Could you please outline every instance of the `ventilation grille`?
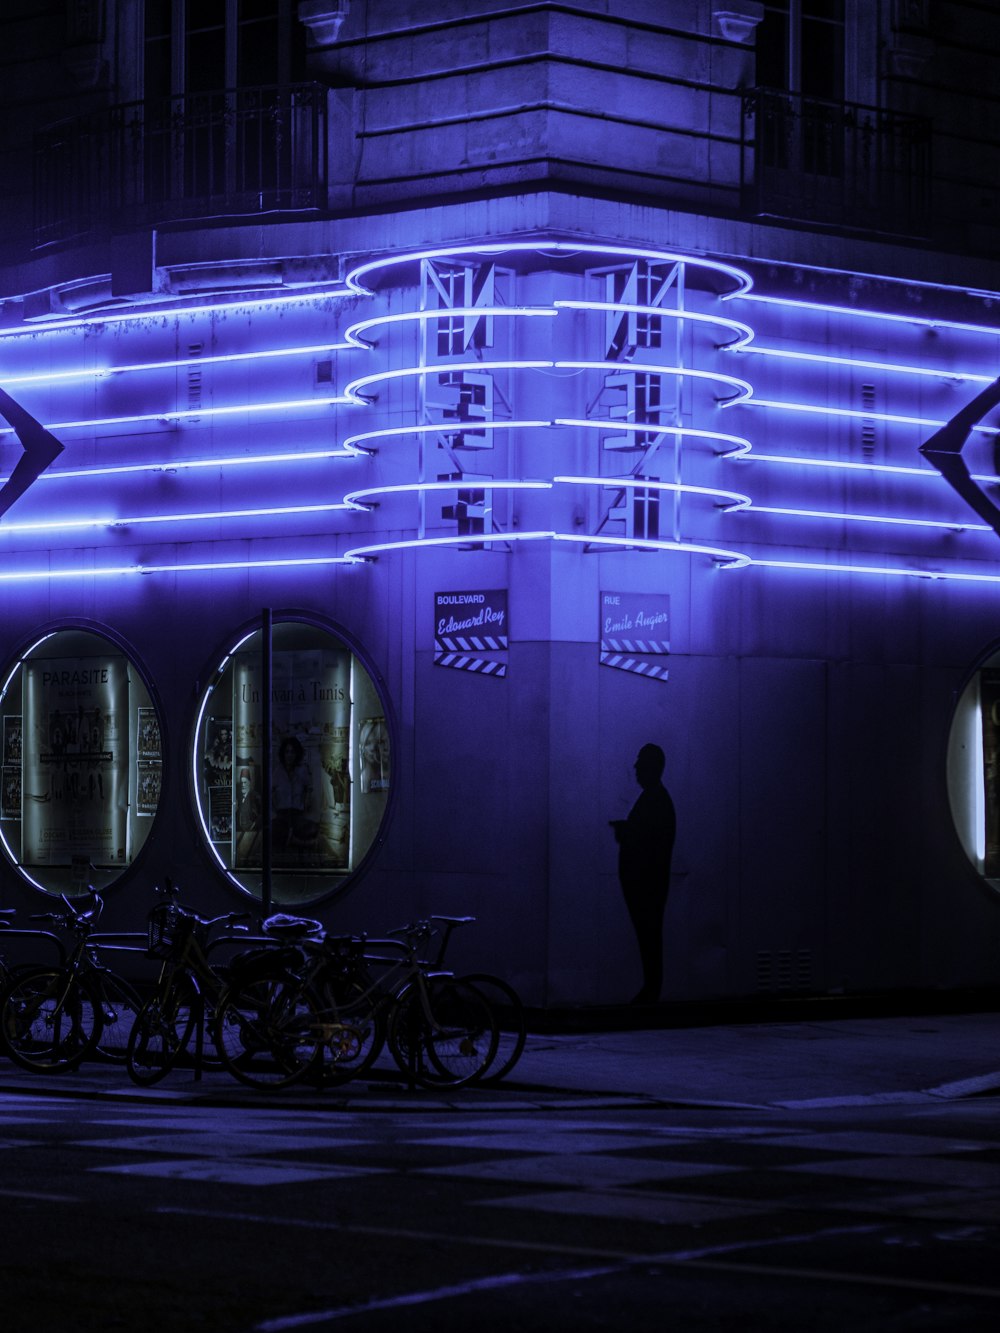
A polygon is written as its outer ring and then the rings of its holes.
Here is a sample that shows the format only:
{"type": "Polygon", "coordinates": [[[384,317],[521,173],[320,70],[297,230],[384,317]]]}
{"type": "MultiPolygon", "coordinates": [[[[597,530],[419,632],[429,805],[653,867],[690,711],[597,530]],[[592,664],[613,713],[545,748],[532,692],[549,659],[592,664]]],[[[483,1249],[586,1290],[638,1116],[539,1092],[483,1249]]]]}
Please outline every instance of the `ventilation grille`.
{"type": "MultiPolygon", "coordinates": [[[[202,368],[190,368],[187,373],[187,401],[188,410],[195,413],[202,407],[202,368]]],[[[201,341],[187,345],[188,356],[192,358],[200,357],[204,350],[204,345],[201,341]]],[[[196,416],[193,420],[199,419],[196,416]]]]}
{"type": "MultiPolygon", "coordinates": [[[[874,458],[876,450],[876,425],[873,419],[863,419],[861,427],[861,450],[863,458],[868,462],[874,458]]],[[[875,408],[876,397],[875,386],[871,384],[863,384],[861,390],[862,410],[866,412],[873,412],[875,408]]]]}

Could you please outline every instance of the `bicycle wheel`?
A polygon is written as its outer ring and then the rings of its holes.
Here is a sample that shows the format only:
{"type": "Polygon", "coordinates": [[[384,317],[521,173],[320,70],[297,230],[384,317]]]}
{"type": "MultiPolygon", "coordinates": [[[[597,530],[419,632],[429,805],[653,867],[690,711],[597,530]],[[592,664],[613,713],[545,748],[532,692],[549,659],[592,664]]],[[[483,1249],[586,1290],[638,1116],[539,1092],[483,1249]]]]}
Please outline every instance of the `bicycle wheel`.
{"type": "Polygon", "coordinates": [[[95,1056],[117,1064],[125,1064],[129,1038],[137,1016],[142,1006],[142,999],[130,984],[108,971],[102,969],[96,976],[101,1017],[100,1034],[96,1043],[95,1056]]]}
{"type": "Polygon", "coordinates": [[[198,998],[191,986],[171,985],[164,994],[156,994],[140,1008],[129,1036],[126,1051],[126,1063],[129,1076],[138,1086],[150,1086],[161,1080],[174,1066],[189,1042],[194,1026],[198,998]]]}
{"type": "Polygon", "coordinates": [[[321,1040],[320,1059],[314,1072],[317,1084],[325,1087],[341,1085],[364,1074],[373,1065],[384,1046],[386,1037],[385,1024],[381,1009],[377,1007],[380,997],[360,982],[339,980],[335,985],[322,984],[316,993],[320,1008],[317,1015],[321,1040]]]}
{"type": "Polygon", "coordinates": [[[486,1001],[473,987],[453,978],[429,978],[408,986],[396,1000],[389,1020],[387,1040],[394,1058],[401,1069],[425,1087],[458,1087],[474,1082],[486,1072],[495,1055],[498,1037],[495,1017],[486,1001]]]}
{"type": "Polygon", "coordinates": [[[235,1079],[255,1088],[273,1089],[285,1086],[303,1077],[319,1058],[322,1041],[322,1023],[319,1003],[297,978],[280,971],[271,977],[259,976],[236,983],[222,1001],[216,1017],[215,1044],[224,1067],[235,1079]]]}
{"type": "Polygon", "coordinates": [[[94,1050],[99,1034],[100,1012],[98,995],[88,980],[74,973],[50,968],[36,968],[17,974],[4,990],[0,1003],[0,1027],[6,1052],[15,1063],[29,1071],[52,1073],[75,1068],[94,1050]]]}
{"type": "Polygon", "coordinates": [[[475,973],[462,975],[459,980],[473,987],[492,1009],[498,1023],[498,1044],[492,1063],[480,1078],[480,1082],[494,1086],[513,1069],[522,1054],[526,1040],[526,1024],[522,1001],[514,988],[501,978],[491,974],[475,973]]]}

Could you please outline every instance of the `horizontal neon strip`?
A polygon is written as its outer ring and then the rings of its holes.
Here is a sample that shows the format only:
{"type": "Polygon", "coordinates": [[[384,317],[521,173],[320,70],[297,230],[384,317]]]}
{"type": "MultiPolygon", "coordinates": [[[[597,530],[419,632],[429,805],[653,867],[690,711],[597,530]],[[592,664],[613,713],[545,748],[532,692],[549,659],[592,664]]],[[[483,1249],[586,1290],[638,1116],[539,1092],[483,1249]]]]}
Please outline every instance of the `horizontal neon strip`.
{"type": "Polygon", "coordinates": [[[254,508],[238,510],[226,510],[116,517],[108,515],[76,519],[62,519],[21,523],[0,522],[0,540],[8,534],[31,532],[75,530],[93,528],[120,528],[151,524],[174,522],[178,523],[279,516],[349,510],[353,507],[344,501],[322,504],[254,508]]]}
{"type": "MultiPolygon", "coordinates": [[[[772,464],[835,469],[913,477],[940,482],[944,480],[940,473],[931,467],[892,465],[813,458],[801,456],[786,456],[732,451],[719,455],[721,458],[738,459],[743,462],[762,462],[772,464]]],[[[1000,485],[1000,476],[992,474],[972,474],[970,478],[974,481],[1000,485]]]]}
{"type": "MultiPolygon", "coordinates": [[[[302,462],[340,458],[354,458],[365,456],[365,451],[349,449],[346,445],[340,449],[211,458],[206,459],[169,461],[75,469],[53,470],[45,471],[39,476],[38,481],[61,481],[83,477],[108,476],[136,473],[165,473],[204,468],[219,468],[280,463],[288,465],[302,462]]],[[[10,478],[0,476],[0,486],[10,478]]]]}
{"type": "Polygon", "coordinates": [[[754,330],[747,324],[726,317],[695,312],[688,309],[616,302],[607,302],[584,300],[556,300],[552,303],[556,309],[572,309],[599,312],[617,312],[663,316],[681,321],[689,321],[717,326],[728,330],[735,334],[737,339],[735,343],[723,345],[727,351],[742,348],[754,339],[754,330]]]}
{"type": "Polygon", "coordinates": [[[801,570],[828,573],[841,573],[909,578],[937,581],[949,581],[1000,584],[1000,574],[991,575],[933,570],[919,570],[896,567],[879,567],[859,565],[842,565],[818,562],[759,559],[751,557],[748,563],[754,566],[794,570],[801,570]]]}
{"type": "Polygon", "coordinates": [[[800,456],[775,455],[759,453],[755,450],[749,453],[732,451],[720,454],[721,458],[738,459],[742,462],[749,462],[857,471],[868,473],[874,472],[895,475],[917,476],[926,479],[942,480],[940,474],[929,466],[914,466],[894,465],[847,461],[800,456]]]}
{"type": "Polygon", "coordinates": [[[313,355],[347,349],[349,344],[343,341],[335,343],[296,346],[285,348],[203,356],[194,355],[184,358],[71,371],[49,372],[26,375],[3,376],[1,383],[6,386],[40,383],[49,384],[55,381],[106,379],[135,372],[151,372],[164,369],[197,369],[208,365],[313,355]]]}
{"type": "Polygon", "coordinates": [[[535,253],[542,256],[557,254],[599,256],[613,260],[646,259],[656,263],[679,263],[727,277],[736,284],[736,288],[729,296],[745,295],[753,286],[749,273],[732,265],[700,257],[659,250],[552,241],[548,242],[514,242],[442,247],[386,257],[359,265],[348,272],[345,279],[349,289],[363,295],[374,295],[372,291],[362,284],[362,278],[370,274],[426,259],[441,259],[525,253],[535,253]]]}
{"type": "MultiPolygon", "coordinates": [[[[943,329],[995,336],[1000,335],[1000,327],[983,325],[916,315],[840,306],[748,292],[722,293],[720,299],[727,300],[738,298],[754,302],[819,313],[900,323],[931,329],[943,329]]],[[[913,283],[907,286],[934,286],[936,290],[944,290],[954,292],[956,288],[913,283]]],[[[982,293],[995,301],[1000,293],[982,293]]]]}
{"type": "Polygon", "coordinates": [[[500,490],[551,489],[553,482],[541,480],[476,479],[463,478],[444,481],[408,483],[364,488],[347,493],[344,497],[345,506],[366,510],[370,507],[361,503],[363,497],[399,494],[418,494],[426,492],[468,490],[500,490]]]}
{"type": "MultiPolygon", "coordinates": [[[[73,420],[49,423],[45,423],[45,428],[53,432],[70,429],[170,421],[196,418],[260,413],[335,405],[350,401],[340,396],[246,404],[157,411],[158,412],[111,418],[73,420]]],[[[16,433],[10,428],[0,429],[0,435],[8,435],[16,433]]]]}
{"type": "Polygon", "coordinates": [[[358,559],[368,559],[389,551],[459,545],[467,547],[543,540],[588,545],[600,545],[618,549],[638,549],[703,554],[726,565],[747,565],[751,558],[739,553],[698,544],[663,540],[559,533],[554,530],[502,532],[486,535],[403,539],[358,547],[346,552],[346,556],[358,559]]]}
{"type": "Polygon", "coordinates": [[[868,523],[911,526],[938,529],[954,532],[974,531],[981,532],[994,532],[990,525],[964,522],[960,520],[951,522],[881,515],[815,510],[795,508],[764,506],[752,503],[752,512],[782,516],[791,516],[836,521],[864,522],[868,523]]]}
{"type": "Polygon", "coordinates": [[[754,344],[727,345],[723,350],[814,364],[825,364],[870,371],[907,374],[960,383],[992,383],[996,377],[990,375],[948,370],[925,365],[921,366],[878,361],[827,354],[800,352],[754,344]]]}
{"type": "Polygon", "coordinates": [[[493,305],[468,307],[437,307],[424,310],[371,317],[350,326],[345,332],[344,337],[351,346],[368,349],[372,345],[360,338],[360,332],[369,328],[407,322],[425,322],[457,318],[508,317],[524,316],[529,317],[556,317],[557,311],[550,307],[514,307],[493,305]]]}
{"type": "MultiPolygon", "coordinates": [[[[888,424],[899,424],[938,428],[948,424],[944,420],[883,413],[858,409],[839,408],[815,404],[807,404],[757,398],[753,397],[745,400],[726,400],[720,405],[727,408],[737,402],[748,402],[749,406],[832,417],[884,422],[888,424]]],[[[1000,435],[1000,428],[975,425],[971,430],[990,435],[1000,435]]]]}
{"type": "Polygon", "coordinates": [[[593,370],[613,374],[640,374],[698,379],[728,386],[734,390],[734,398],[725,400],[725,405],[750,400],[753,389],[747,381],[723,373],[696,370],[688,368],[636,362],[550,360],[476,361],[471,362],[441,363],[382,371],[354,379],[344,387],[344,394],[349,401],[361,404],[369,402],[359,391],[369,385],[406,378],[424,378],[437,375],[465,373],[485,374],[500,370],[582,371],[593,370]]]}
{"type": "Polygon", "coordinates": [[[341,556],[292,558],[234,561],[201,562],[186,564],[142,565],[67,568],[6,572],[0,571],[0,582],[10,583],[57,579],[119,577],[168,573],[201,572],[319,566],[361,563],[349,554],[341,556]]]}
{"type": "Polygon", "coordinates": [[[725,506],[728,512],[748,508],[752,505],[751,498],[744,494],[700,486],[633,477],[577,476],[560,475],[553,478],[553,482],[617,488],[665,491],[704,496],[725,500],[730,503],[725,506]]]}
{"type": "Polygon", "coordinates": [[[325,287],[318,291],[286,292],[264,296],[190,305],[169,305],[152,302],[142,308],[125,310],[114,308],[68,319],[42,317],[15,328],[0,329],[0,339],[100,326],[108,324],[172,317],[200,315],[235,310],[251,310],[269,306],[309,303],[351,296],[353,291],[344,287],[333,289],[325,287]]]}

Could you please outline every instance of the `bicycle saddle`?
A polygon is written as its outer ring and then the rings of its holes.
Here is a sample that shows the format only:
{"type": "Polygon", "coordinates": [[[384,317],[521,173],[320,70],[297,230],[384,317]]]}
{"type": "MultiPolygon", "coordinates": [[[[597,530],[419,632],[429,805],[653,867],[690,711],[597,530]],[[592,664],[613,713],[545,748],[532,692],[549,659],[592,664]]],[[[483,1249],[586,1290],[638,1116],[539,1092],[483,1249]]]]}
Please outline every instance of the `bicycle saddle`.
{"type": "Polygon", "coordinates": [[[265,933],[279,938],[295,939],[322,934],[324,929],[321,923],[317,920],[280,913],[268,917],[263,923],[263,929],[265,933]]]}

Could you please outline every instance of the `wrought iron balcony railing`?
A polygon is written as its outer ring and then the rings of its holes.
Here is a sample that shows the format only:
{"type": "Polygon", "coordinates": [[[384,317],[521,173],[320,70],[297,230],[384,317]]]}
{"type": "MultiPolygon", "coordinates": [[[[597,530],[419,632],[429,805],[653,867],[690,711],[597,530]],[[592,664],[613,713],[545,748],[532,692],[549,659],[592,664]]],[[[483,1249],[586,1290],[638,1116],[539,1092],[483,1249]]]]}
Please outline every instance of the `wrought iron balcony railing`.
{"type": "Polygon", "coordinates": [[[101,228],[154,225],[173,220],[324,208],[327,200],[327,89],[319,84],[303,84],[280,87],[253,87],[190,94],[157,101],[115,105],[41,130],[35,138],[35,245],[39,246],[87,235],[101,228]]]}
{"type": "Polygon", "coordinates": [[[743,96],[742,189],[744,208],[751,213],[903,237],[927,237],[931,224],[931,125],[927,119],[854,103],[830,103],[760,87],[743,96]]]}

